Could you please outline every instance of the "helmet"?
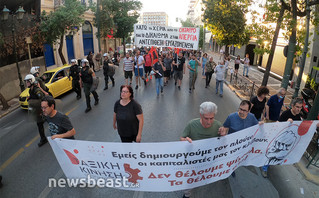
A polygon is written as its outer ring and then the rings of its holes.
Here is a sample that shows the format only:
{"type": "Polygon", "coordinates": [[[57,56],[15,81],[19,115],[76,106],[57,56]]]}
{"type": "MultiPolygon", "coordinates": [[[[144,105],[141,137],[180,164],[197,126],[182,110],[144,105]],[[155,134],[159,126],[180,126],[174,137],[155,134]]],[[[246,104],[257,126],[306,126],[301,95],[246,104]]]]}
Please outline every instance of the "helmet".
{"type": "Polygon", "coordinates": [[[39,73],[39,68],[41,67],[37,66],[35,66],[30,69],[30,73],[34,75],[34,74],[39,73]]]}
{"type": "Polygon", "coordinates": [[[108,53],[104,53],[103,56],[104,57],[106,57],[107,56],[108,58],[108,53]]]}
{"type": "Polygon", "coordinates": [[[82,59],[81,62],[84,63],[88,63],[88,60],[86,59],[82,59]]]}
{"type": "Polygon", "coordinates": [[[78,61],[76,59],[72,59],[71,62],[72,63],[76,63],[78,61]]]}
{"type": "Polygon", "coordinates": [[[26,74],[24,81],[27,81],[31,83],[31,85],[35,82],[35,78],[32,74],[28,74],[27,76],[26,74]]]}

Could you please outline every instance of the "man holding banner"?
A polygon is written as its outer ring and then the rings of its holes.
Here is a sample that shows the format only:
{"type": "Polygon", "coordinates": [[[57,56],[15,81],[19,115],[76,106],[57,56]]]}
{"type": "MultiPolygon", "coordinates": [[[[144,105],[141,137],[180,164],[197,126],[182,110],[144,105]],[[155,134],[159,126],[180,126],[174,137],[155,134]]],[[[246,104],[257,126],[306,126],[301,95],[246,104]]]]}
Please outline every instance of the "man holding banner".
{"type": "MultiPolygon", "coordinates": [[[[211,102],[203,102],[200,106],[200,118],[197,118],[190,121],[185,128],[180,139],[182,141],[187,141],[191,143],[192,143],[192,140],[197,140],[210,138],[227,135],[223,132],[225,131],[220,131],[219,128],[223,126],[222,125],[219,121],[215,120],[214,119],[217,113],[217,105],[211,102]]],[[[186,198],[191,196],[191,189],[184,191],[184,195],[183,198],[186,198]]]]}

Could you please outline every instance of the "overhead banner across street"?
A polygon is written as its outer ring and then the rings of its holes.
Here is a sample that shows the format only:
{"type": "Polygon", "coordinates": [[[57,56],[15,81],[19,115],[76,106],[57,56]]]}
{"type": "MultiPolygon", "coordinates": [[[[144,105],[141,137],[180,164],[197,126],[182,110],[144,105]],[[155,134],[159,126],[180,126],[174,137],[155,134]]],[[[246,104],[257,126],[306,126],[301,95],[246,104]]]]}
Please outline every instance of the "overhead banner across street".
{"type": "Polygon", "coordinates": [[[148,47],[154,46],[155,47],[165,47],[178,48],[196,50],[198,49],[199,37],[199,28],[191,27],[184,27],[176,28],[178,27],[159,26],[147,25],[135,24],[134,29],[135,45],[139,47],[143,46],[148,47]]]}
{"type": "Polygon", "coordinates": [[[60,139],[50,140],[51,146],[63,171],[67,178],[99,178],[108,179],[127,178],[129,184],[135,184],[132,186],[120,187],[121,189],[138,191],[167,192],[193,188],[214,182],[229,177],[232,172],[241,166],[285,165],[292,164],[299,161],[306,149],[316,129],[316,124],[319,121],[298,121],[291,123],[287,122],[269,123],[261,125],[257,125],[235,133],[218,138],[214,138],[195,141],[191,143],[185,141],[156,143],[113,143],[60,139]]]}

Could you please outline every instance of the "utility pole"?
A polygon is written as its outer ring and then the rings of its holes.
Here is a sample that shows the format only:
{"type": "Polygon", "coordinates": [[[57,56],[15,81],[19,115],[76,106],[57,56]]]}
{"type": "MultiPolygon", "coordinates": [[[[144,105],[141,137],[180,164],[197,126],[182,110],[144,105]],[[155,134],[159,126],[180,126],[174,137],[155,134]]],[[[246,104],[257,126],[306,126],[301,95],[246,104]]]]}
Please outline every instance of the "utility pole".
{"type": "Polygon", "coordinates": [[[97,21],[97,29],[98,45],[98,49],[100,50],[98,50],[100,53],[101,49],[100,34],[100,0],[97,0],[97,18],[98,16],[97,21]]]}
{"type": "Polygon", "coordinates": [[[310,14],[311,10],[309,4],[309,0],[306,0],[306,10],[307,14],[306,29],[306,34],[304,43],[304,47],[303,51],[302,58],[299,69],[298,77],[296,82],[295,91],[293,95],[293,99],[294,98],[298,97],[298,93],[300,89],[300,86],[303,73],[306,59],[306,57],[308,50],[309,31],[310,14]]]}

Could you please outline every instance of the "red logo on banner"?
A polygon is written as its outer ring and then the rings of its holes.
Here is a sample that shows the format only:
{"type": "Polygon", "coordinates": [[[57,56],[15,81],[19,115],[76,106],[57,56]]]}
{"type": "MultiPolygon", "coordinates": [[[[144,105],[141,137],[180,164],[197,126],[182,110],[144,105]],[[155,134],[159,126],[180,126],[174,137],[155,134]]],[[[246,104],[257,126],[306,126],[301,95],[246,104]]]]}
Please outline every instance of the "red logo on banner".
{"type": "Polygon", "coordinates": [[[143,180],[143,177],[141,177],[137,174],[141,171],[138,169],[132,169],[130,166],[130,164],[126,164],[125,162],[124,167],[125,171],[129,174],[129,178],[128,181],[133,183],[137,183],[137,180],[143,180]]]}
{"type": "MultiPolygon", "coordinates": [[[[79,161],[77,157],[76,157],[70,152],[64,149],[63,149],[65,153],[66,153],[70,160],[72,164],[78,165],[79,163],[79,161]]],[[[79,153],[77,152],[79,151],[75,150],[76,153],[79,153]]]]}

